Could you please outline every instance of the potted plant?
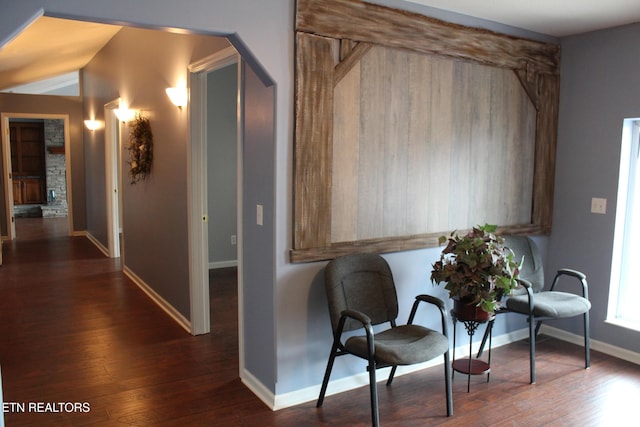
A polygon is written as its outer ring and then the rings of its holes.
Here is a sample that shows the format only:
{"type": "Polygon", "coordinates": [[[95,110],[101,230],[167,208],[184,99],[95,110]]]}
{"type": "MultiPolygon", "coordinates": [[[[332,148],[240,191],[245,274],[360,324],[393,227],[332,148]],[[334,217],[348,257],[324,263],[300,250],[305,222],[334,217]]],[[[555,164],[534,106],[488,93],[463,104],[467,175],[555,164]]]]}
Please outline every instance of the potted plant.
{"type": "Polygon", "coordinates": [[[432,265],[431,280],[434,285],[445,282],[445,288],[454,302],[454,311],[462,309],[462,305],[467,304],[471,306],[473,314],[460,314],[460,320],[485,320],[494,315],[496,310],[500,308],[502,295],[507,295],[518,286],[517,280],[520,265],[514,258],[513,252],[508,248],[504,246],[504,239],[494,234],[497,226],[486,224],[475,228],[463,235],[458,235],[454,230],[449,237],[443,236],[439,238],[440,245],[447,242],[446,247],[442,250],[440,259],[432,265]],[[462,319],[473,315],[475,319],[462,319]]]}

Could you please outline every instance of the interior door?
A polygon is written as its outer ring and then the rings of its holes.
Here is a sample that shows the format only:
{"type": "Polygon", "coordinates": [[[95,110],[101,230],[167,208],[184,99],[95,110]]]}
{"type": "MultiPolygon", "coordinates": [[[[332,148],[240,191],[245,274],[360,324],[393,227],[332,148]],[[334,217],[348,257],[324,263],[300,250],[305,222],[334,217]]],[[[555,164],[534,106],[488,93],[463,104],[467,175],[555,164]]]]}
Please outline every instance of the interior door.
{"type": "Polygon", "coordinates": [[[107,242],[109,256],[113,258],[123,257],[121,242],[122,226],[122,219],[121,182],[121,157],[120,124],[114,112],[120,105],[120,100],[118,99],[106,104],[104,108],[105,116],[105,159],[107,207],[107,222],[108,244],[107,242]]]}
{"type": "Polygon", "coordinates": [[[9,125],[10,132],[11,162],[13,176],[14,204],[41,204],[46,202],[44,187],[46,179],[44,141],[44,123],[40,121],[27,121],[23,122],[11,121],[9,125]]]}

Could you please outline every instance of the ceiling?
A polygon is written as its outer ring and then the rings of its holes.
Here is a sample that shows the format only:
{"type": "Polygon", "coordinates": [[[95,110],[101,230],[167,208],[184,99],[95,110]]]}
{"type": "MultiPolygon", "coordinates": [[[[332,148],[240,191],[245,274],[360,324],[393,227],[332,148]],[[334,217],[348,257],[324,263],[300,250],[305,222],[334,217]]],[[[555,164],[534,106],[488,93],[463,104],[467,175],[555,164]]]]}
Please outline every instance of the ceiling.
{"type": "Polygon", "coordinates": [[[16,37],[0,49],[0,90],[38,81],[55,76],[60,76],[78,70],[86,65],[93,57],[122,27],[116,26],[52,18],[43,16],[37,19],[16,37]]]}
{"type": "MultiPolygon", "coordinates": [[[[0,90],[29,83],[79,70],[120,30],[119,26],[58,19],[43,16],[37,19],[15,38],[0,48],[0,90]]],[[[484,19],[554,37],[561,37],[640,21],[640,3],[636,0],[487,0],[403,0],[398,3],[413,3],[484,19]]],[[[372,0],[384,4],[384,0],[372,0]]]]}
{"type": "Polygon", "coordinates": [[[542,34],[553,36],[557,38],[631,23],[640,22],[640,2],[635,0],[503,0],[404,0],[406,1],[488,20],[542,34]]]}

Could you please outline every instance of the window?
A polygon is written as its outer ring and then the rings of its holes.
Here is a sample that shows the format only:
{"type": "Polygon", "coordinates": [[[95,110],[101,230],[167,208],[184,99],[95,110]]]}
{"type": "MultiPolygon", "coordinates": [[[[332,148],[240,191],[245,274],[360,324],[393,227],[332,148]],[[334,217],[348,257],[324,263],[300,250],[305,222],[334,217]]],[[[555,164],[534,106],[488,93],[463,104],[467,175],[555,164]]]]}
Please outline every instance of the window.
{"type": "Polygon", "coordinates": [[[631,329],[640,330],[640,313],[637,309],[636,301],[640,298],[640,277],[637,272],[637,261],[640,257],[640,119],[626,119],[623,125],[618,193],[618,202],[616,214],[611,280],[607,321],[631,329]]]}

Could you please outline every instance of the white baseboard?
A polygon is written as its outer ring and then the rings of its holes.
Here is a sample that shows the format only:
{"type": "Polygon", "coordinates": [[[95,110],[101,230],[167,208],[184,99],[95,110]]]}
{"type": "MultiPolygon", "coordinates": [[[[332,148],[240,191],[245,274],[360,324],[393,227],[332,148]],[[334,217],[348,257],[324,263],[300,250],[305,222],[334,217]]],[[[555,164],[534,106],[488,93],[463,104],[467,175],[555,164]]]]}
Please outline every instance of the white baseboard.
{"type": "MultiPolygon", "coordinates": [[[[124,266],[123,269],[123,273],[133,281],[145,294],[182,327],[189,333],[192,334],[191,322],[187,319],[157,293],[128,267],[124,266]]],[[[93,236],[87,232],[82,232],[92,243],[108,257],[108,249],[103,245],[93,236]]]]}
{"type": "Polygon", "coordinates": [[[191,333],[191,322],[187,319],[157,293],[138,276],[126,266],[123,269],[123,273],[128,277],[154,302],[182,327],[189,333],[191,333]]]}
{"type": "Polygon", "coordinates": [[[88,232],[83,232],[84,236],[92,242],[105,256],[109,257],[109,255],[108,248],[104,246],[101,242],[90,233],[88,232]]]}
{"type": "Polygon", "coordinates": [[[229,260],[227,261],[220,261],[210,262],[209,265],[209,269],[214,269],[232,267],[237,267],[238,265],[238,261],[236,260],[229,260]]]}
{"type": "MultiPolygon", "coordinates": [[[[313,386],[287,393],[276,395],[271,406],[265,399],[261,399],[274,410],[282,409],[318,399],[321,384],[313,386]]],[[[326,396],[340,393],[368,385],[368,373],[363,373],[331,381],[328,386],[326,396]]],[[[591,349],[636,364],[640,365],[640,354],[596,340],[591,339],[591,349]]],[[[578,335],[543,324],[540,333],[581,346],[584,345],[584,339],[582,335],[578,335]]],[[[492,349],[528,338],[528,327],[492,338],[492,349]]],[[[399,367],[396,376],[406,374],[438,365],[442,365],[443,359],[439,357],[427,362],[409,366],[399,367]]],[[[469,345],[457,345],[456,350],[456,358],[468,356],[469,352],[469,345]]],[[[389,367],[378,371],[378,379],[385,382],[388,375],[389,367]]],[[[472,353],[476,353],[481,342],[477,341],[472,344],[472,353]]]]}
{"type": "Polygon", "coordinates": [[[240,375],[242,383],[248,388],[266,405],[273,410],[275,410],[275,395],[256,378],[248,371],[244,370],[240,375]]]}
{"type": "MultiPolygon", "coordinates": [[[[277,410],[316,400],[320,392],[321,384],[312,386],[291,392],[276,395],[272,405],[267,404],[273,410],[277,410]]],[[[328,396],[340,393],[370,384],[367,371],[352,376],[330,381],[327,389],[326,396],[328,396]]],[[[492,348],[496,348],[528,337],[528,328],[519,330],[492,338],[492,348]]],[[[429,361],[419,364],[398,367],[395,377],[444,364],[443,357],[437,357],[429,361]]],[[[456,358],[461,357],[468,356],[469,352],[469,348],[468,343],[456,346],[456,358]]],[[[379,381],[386,381],[390,368],[384,368],[377,371],[377,377],[379,381]]],[[[472,353],[477,353],[481,341],[473,342],[472,349],[472,353]]]]}
{"type": "MultiPolygon", "coordinates": [[[[640,365],[640,354],[629,350],[605,343],[597,340],[591,339],[590,341],[591,349],[632,363],[640,365]]],[[[540,333],[542,333],[567,342],[582,346],[584,345],[584,339],[582,335],[578,335],[556,328],[543,324],[540,333]]]]}

